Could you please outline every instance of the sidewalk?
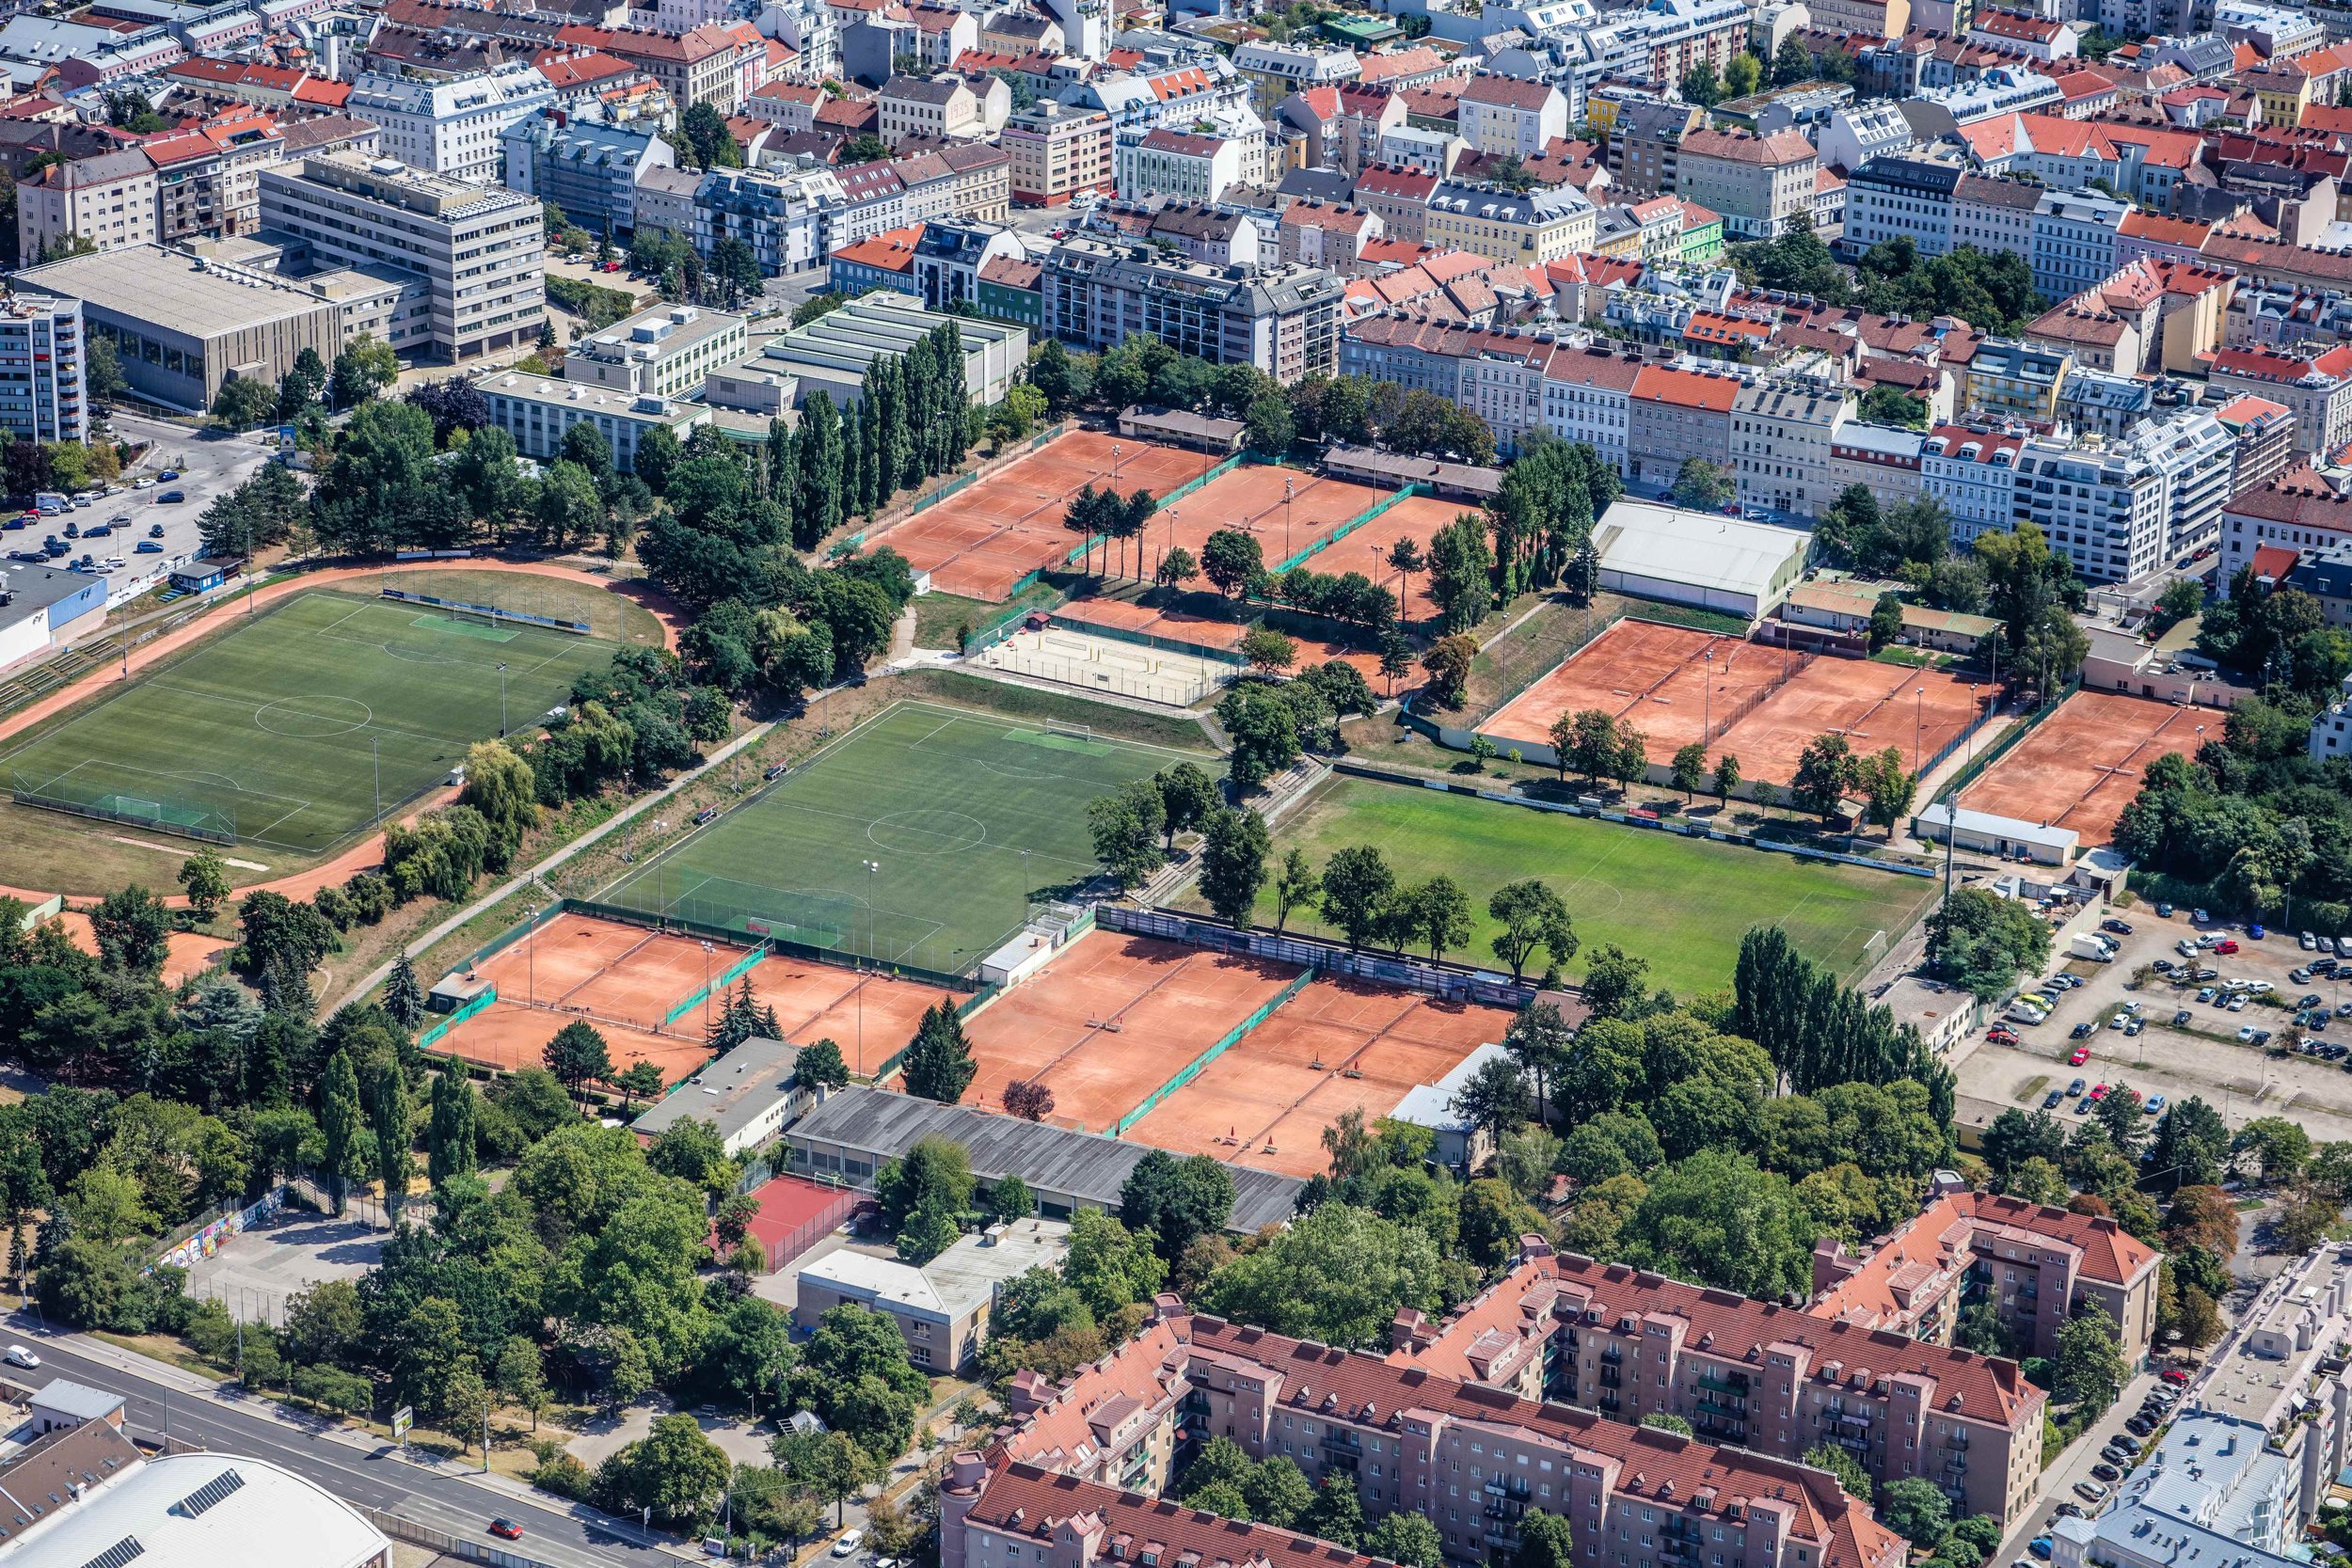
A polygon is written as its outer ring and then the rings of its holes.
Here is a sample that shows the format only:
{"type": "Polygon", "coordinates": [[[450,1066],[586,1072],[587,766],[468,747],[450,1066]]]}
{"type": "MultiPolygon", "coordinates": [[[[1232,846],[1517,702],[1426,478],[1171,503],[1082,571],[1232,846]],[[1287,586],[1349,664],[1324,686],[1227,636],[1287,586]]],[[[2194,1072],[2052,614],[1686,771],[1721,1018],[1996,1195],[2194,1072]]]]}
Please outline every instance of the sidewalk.
{"type": "MultiPolygon", "coordinates": [[[[274,1423],[312,1441],[329,1441],[370,1455],[387,1447],[389,1439],[334,1421],[300,1416],[277,1399],[265,1395],[237,1396],[225,1393],[220,1384],[202,1375],[79,1333],[52,1331],[36,1316],[18,1310],[6,1317],[10,1326],[78,1355],[231,1413],[274,1423]]],[[[563,1512],[585,1506],[541,1491],[516,1478],[453,1459],[436,1459],[412,1449],[405,1462],[512,1499],[563,1512]]],[[[624,1540],[693,1562],[705,1560],[699,1552],[643,1529],[638,1524],[596,1513],[597,1527],[624,1540]]]]}

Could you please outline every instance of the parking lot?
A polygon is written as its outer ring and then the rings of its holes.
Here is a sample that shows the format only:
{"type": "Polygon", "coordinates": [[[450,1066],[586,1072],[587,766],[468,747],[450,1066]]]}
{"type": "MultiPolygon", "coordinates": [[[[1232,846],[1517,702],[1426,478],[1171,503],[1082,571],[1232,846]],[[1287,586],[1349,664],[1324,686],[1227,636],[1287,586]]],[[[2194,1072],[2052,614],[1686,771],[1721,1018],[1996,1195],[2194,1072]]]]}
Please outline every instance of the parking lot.
{"type": "MultiPolygon", "coordinates": [[[[2020,1037],[2014,1046],[1981,1038],[1957,1066],[1962,1092],[1998,1103],[2041,1109],[2051,1091],[2067,1091],[2078,1076],[2088,1091],[2101,1084],[2126,1084],[2144,1098],[2164,1095],[2168,1106],[2191,1094],[2201,1096],[2233,1127],[2265,1116],[2289,1116],[2320,1140],[2352,1139],[2352,1051],[2341,1059],[2283,1050],[2295,1003],[2310,995],[2330,1011],[2352,1004],[2352,976],[2320,976],[2295,982],[2290,974],[2320,955],[2299,949],[2296,933],[2272,931],[2257,942],[2242,927],[2193,924],[2186,910],[2160,918],[2150,904],[2121,912],[2133,930],[2119,938],[2116,959],[2105,965],[2079,959],[2056,964],[2041,979],[2061,972],[2081,978],[2080,988],[2051,995],[2056,1005],[2047,1020],[2036,1025],[2007,1023],[2020,1037]],[[2132,976],[2157,960],[2184,964],[2175,943],[2202,935],[2237,942],[2236,952],[2205,951],[2193,962],[2214,972],[2215,996],[2201,1004],[2195,998],[2202,986],[2156,975],[2136,989],[2132,976]],[[2233,979],[2271,983],[2271,1000],[2250,997],[2233,1013],[2219,987],[2233,979]],[[2126,1035],[2112,1026],[2128,1003],[2137,1003],[2141,1031],[2126,1035]],[[2273,1036],[2266,1049],[2238,1036],[2264,1029],[2273,1036]],[[2071,1066],[2068,1056],[2079,1048],[2089,1053],[2083,1064],[2071,1066]],[[2096,1026],[2084,1037],[2071,1037],[2084,1023],[2096,1026]]],[[[2334,1017],[2309,1037],[2314,1045],[2352,1047],[2352,1018],[2334,1017]]],[[[2075,1094],[2048,1108],[2064,1122],[2081,1119],[2082,1097],[2075,1094]]]]}
{"type": "Polygon", "coordinates": [[[135,467],[124,470],[120,492],[0,535],[5,549],[39,551],[44,536],[55,533],[71,547],[58,564],[75,564],[87,553],[98,564],[119,555],[126,564],[108,575],[110,599],[119,600],[135,584],[202,554],[199,519],[212,499],[247,480],[275,447],[275,432],[239,436],[204,431],[117,410],[110,418],[118,438],[149,443],[150,451],[135,467]],[[64,527],[70,520],[80,536],[92,525],[111,526],[111,533],[95,540],[65,537],[64,527]],[[158,550],[141,554],[135,548],[157,524],[163,529],[158,550]],[[178,469],[180,478],[135,488],[138,479],[153,480],[165,469],[178,469]],[[183,501],[165,504],[159,498],[169,491],[183,495],[183,501]],[[128,523],[112,524],[118,515],[129,518],[128,523]]]}

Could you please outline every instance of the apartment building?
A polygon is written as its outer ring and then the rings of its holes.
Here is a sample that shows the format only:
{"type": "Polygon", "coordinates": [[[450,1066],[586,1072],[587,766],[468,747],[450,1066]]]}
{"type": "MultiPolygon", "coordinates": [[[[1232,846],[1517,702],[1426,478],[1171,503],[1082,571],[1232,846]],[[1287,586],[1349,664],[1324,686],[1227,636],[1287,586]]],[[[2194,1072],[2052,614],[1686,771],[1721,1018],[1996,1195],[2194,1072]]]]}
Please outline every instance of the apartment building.
{"type": "Polygon", "coordinates": [[[2212,387],[2250,394],[2282,404],[2294,415],[2293,449],[2297,455],[2334,453],[2352,435],[2352,345],[2340,345],[2316,354],[2253,348],[2225,349],[2215,355],[2209,375],[2212,387]]]}
{"type": "Polygon", "coordinates": [[[2055,419],[2058,395],[2073,362],[2063,351],[2039,348],[2016,340],[1986,339],[1977,346],[1964,373],[1960,402],[1963,408],[2027,420],[2047,422],[2055,419]]]}
{"type": "MultiPolygon", "coordinates": [[[[765,275],[772,276],[826,264],[832,253],[889,227],[852,236],[841,224],[849,210],[844,185],[831,170],[819,168],[787,174],[766,171],[719,169],[704,174],[694,190],[691,214],[684,230],[705,256],[723,239],[737,238],[751,246],[765,275]]],[[[903,188],[884,165],[866,166],[886,180],[903,208],[903,188]]],[[[641,183],[641,212],[644,195],[654,186],[641,183]]]]}
{"type": "MultiPolygon", "coordinates": [[[[1160,1429],[1181,1423],[1193,1437],[1225,1436],[1255,1459],[1288,1456],[1312,1484],[1352,1483],[1368,1518],[1416,1512],[1437,1526],[1449,1562],[1507,1558],[1529,1508],[1565,1516],[1597,1562],[1616,1550],[1678,1568],[1723,1563],[1746,1568],[1899,1568],[1903,1545],[1825,1473],[1765,1455],[1613,1420],[1358,1352],[1343,1351],[1193,1314],[1164,1295],[1156,1323],[1061,1387],[1024,1373],[1012,1391],[1013,1430],[987,1453],[955,1455],[942,1495],[943,1568],[1008,1568],[1053,1542],[1052,1568],[1082,1568],[1098,1560],[1242,1563],[1304,1559],[1260,1527],[1218,1520],[1194,1558],[1175,1549],[1184,1519],[1205,1525],[1207,1517],[1141,1499],[1168,1485],[1160,1429]]],[[[1339,1548],[1314,1544],[1315,1560],[1352,1568],[1339,1548]]]]}
{"type": "Polygon", "coordinates": [[[1565,136],[1569,126],[1567,100],[1552,83],[1481,71],[1465,84],[1456,102],[1458,132],[1470,147],[1485,154],[1516,156],[1525,160],[1540,156],[1554,139],[1565,136]]]}
{"type": "Polygon", "coordinates": [[[1844,1449],[1878,1482],[1926,1478],[1945,1492],[1963,1514],[1983,1513],[2009,1525],[2034,1498],[2042,1472],[2041,1434],[2047,1396],[2024,1377],[2019,1364],[1675,1279],[1538,1245],[1528,1249],[1511,1274],[1438,1324],[1409,1311],[1392,1327],[1391,1363],[1636,1422],[1654,1414],[1682,1418],[1699,1438],[1790,1460],[1823,1443],[1844,1449]]]}
{"type": "Polygon", "coordinates": [[[1424,243],[1440,248],[1465,250],[1505,264],[1535,266],[1591,247],[1597,231],[1597,212],[1591,200],[1572,186],[1540,187],[1518,193],[1502,186],[1445,180],[1433,187],[1424,220],[1424,243]]]}
{"type": "Polygon", "coordinates": [[[80,300],[20,292],[0,301],[0,425],[20,440],[52,442],[87,440],[90,429],[85,399],[87,342],[80,300]]]}
{"type": "Polygon", "coordinates": [[[1740,387],[1732,404],[1729,436],[1731,464],[1740,504],[1796,518],[1817,518],[1826,513],[1837,494],[1830,483],[1830,454],[1837,434],[1851,410],[1844,390],[1792,383],[1760,382],[1740,387]]]}
{"type": "Polygon", "coordinates": [[[1132,335],[1147,335],[1216,364],[1248,363],[1286,385],[1311,373],[1337,374],[1342,280],[1327,270],[1299,266],[1218,268],[1163,257],[1147,244],[1118,243],[1079,235],[1061,241],[1046,258],[1041,278],[1044,332],[1094,352],[1113,348],[1132,335]]]}
{"type": "Polygon", "coordinates": [[[1628,467],[1624,475],[1637,485],[1672,485],[1684,462],[1696,457],[1726,467],[1729,462],[1730,414],[1740,385],[1739,377],[1649,364],[1638,372],[1629,396],[1628,467]]]}
{"type": "Polygon", "coordinates": [[[27,264],[73,240],[83,240],[103,251],[153,244],[157,237],[156,170],[145,151],[133,148],[53,165],[16,185],[20,255],[27,264]]]}
{"type": "Polygon", "coordinates": [[[575,118],[559,109],[528,116],[508,127],[501,140],[506,188],[557,204],[571,219],[594,232],[631,233],[637,225],[636,196],[641,180],[652,169],[675,167],[675,150],[653,125],[617,126],[575,118]]]}
{"type": "Polygon", "coordinates": [[[1413,245],[1426,244],[1429,203],[1442,178],[1436,171],[1382,164],[1364,168],[1356,182],[1350,201],[1381,218],[1387,239],[1413,245]]]}
{"type": "Polygon", "coordinates": [[[1875,245],[1908,236],[1923,258],[1944,255],[1953,246],[1953,196],[1964,173],[1958,164],[1925,158],[1894,155],[1874,157],[1853,170],[1848,179],[1842,239],[1845,251],[1857,254],[1875,245]]]}
{"type": "Polygon", "coordinates": [[[1241,146],[1237,140],[1163,128],[1131,129],[1119,134],[1115,148],[1115,180],[1119,196],[1130,201],[1154,197],[1208,204],[1220,201],[1227,187],[1238,182],[1242,166],[1241,146]]]}
{"type": "Polygon", "coordinates": [[[1921,462],[1922,432],[1851,420],[1840,425],[1831,443],[1829,486],[1834,495],[1857,484],[1869,491],[1883,510],[1915,500],[1921,492],[1921,462]]]}
{"type": "Polygon", "coordinates": [[[2252,563],[2256,551],[2267,547],[2296,552],[2329,551],[2352,545],[2352,499],[2337,493],[2307,469],[2282,475],[2233,494],[2224,505],[2220,525],[2219,591],[2227,597],[2240,574],[2252,563]]]}
{"type": "Polygon", "coordinates": [[[1637,353],[1620,353],[1607,341],[1584,345],[1555,345],[1543,370],[1543,423],[1553,435],[1565,441],[1590,443],[1606,465],[1621,474],[1627,471],[1631,391],[1645,362],[1637,353]]]}
{"type": "Polygon", "coordinates": [[[2213,411],[2216,419],[2233,436],[2234,451],[2230,489],[2232,496],[2274,478],[2289,465],[2293,455],[2293,414],[2282,405],[2249,394],[2237,397],[2213,411]]]}
{"type": "Polygon", "coordinates": [[[2116,271],[2117,233],[2125,216],[2132,211],[2131,203],[2087,191],[2044,191],[2036,203],[2033,225],[2033,245],[2029,256],[2035,288],[2048,298],[2062,299],[2091,287],[2116,271]]]}
{"type": "Polygon", "coordinates": [[[1614,191],[1621,199],[1640,199],[1678,191],[1679,147],[1683,137],[1708,124],[1705,112],[1694,105],[1645,99],[1620,104],[1608,132],[1608,161],[1614,191]]]}
{"type": "Polygon", "coordinates": [[[764,75],[767,45],[757,29],[743,22],[712,22],[677,33],[574,24],[558,29],[554,42],[599,51],[628,62],[654,76],[680,112],[701,103],[707,103],[728,116],[765,81],[747,78],[764,75]]]}
{"type": "Polygon", "coordinates": [[[886,147],[896,150],[910,138],[919,137],[933,141],[972,141],[985,135],[980,99],[961,77],[951,72],[926,78],[893,75],[875,98],[880,111],[879,135],[886,147]]]}
{"type": "Polygon", "coordinates": [[[2160,424],[2144,424],[2127,439],[2030,437],[2018,457],[2012,515],[2041,527],[2054,553],[2064,554],[2087,581],[2127,581],[2174,557],[2173,537],[2212,539],[2228,483],[2232,443],[2208,414],[2160,424]],[[2176,502],[2190,508],[2176,522],[2176,502]]]}
{"type": "Polygon", "coordinates": [[[317,259],[342,267],[386,266],[421,275],[430,300],[424,341],[437,353],[461,359],[534,339],[545,317],[542,209],[536,200],[503,189],[484,189],[406,167],[393,161],[340,153],[306,159],[296,167],[267,169],[260,176],[262,225],[307,240],[317,259]]]}
{"type": "Polygon", "coordinates": [[[1701,128],[1683,136],[1679,145],[1676,193],[1723,215],[1727,238],[1734,240],[1772,239],[1787,231],[1794,219],[1809,224],[1818,182],[1819,154],[1802,133],[1792,129],[1764,135],[1701,128]]]}
{"type": "Polygon", "coordinates": [[[2013,527],[2015,467],[2028,433],[2020,427],[1977,427],[1947,424],[1932,428],[1921,449],[1921,492],[1943,506],[1950,520],[1951,538],[1957,552],[1967,552],[1980,533],[2008,531],[2013,527]]]}
{"type": "Polygon", "coordinates": [[[1060,206],[1081,192],[1106,192],[1115,188],[1112,125],[1104,111],[1069,106],[1049,99],[1009,115],[999,142],[1009,160],[1010,200],[1025,208],[1060,206]]]}
{"type": "Polygon", "coordinates": [[[356,79],[346,111],[380,126],[382,152],[412,167],[475,184],[495,184],[502,182],[503,136],[511,127],[554,103],[555,88],[537,69],[522,61],[505,61],[458,77],[431,80],[368,71],[356,79]]]}
{"type": "Polygon", "coordinates": [[[1949,239],[1952,247],[1967,246],[1994,255],[2004,251],[2028,256],[2032,251],[2034,218],[2042,192],[2038,186],[2017,181],[1963,173],[1953,188],[1950,204],[1949,239]]]}

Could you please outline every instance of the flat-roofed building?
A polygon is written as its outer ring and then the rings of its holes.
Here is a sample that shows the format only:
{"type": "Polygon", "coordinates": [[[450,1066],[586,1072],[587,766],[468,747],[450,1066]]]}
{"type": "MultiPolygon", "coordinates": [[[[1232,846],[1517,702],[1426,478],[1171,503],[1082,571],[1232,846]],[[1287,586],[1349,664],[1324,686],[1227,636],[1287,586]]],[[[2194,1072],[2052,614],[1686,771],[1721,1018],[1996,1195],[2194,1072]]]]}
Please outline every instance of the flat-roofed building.
{"type": "Polygon", "coordinates": [[[83,442],[90,432],[85,398],[87,337],[79,300],[19,292],[0,301],[0,425],[21,440],[83,442]]]}
{"type": "Polygon", "coordinates": [[[491,424],[510,432],[521,455],[548,462],[561,455],[564,438],[574,424],[588,423],[602,436],[620,472],[633,472],[637,445],[646,432],[657,425],[669,429],[682,443],[697,426],[712,422],[710,408],[649,393],[631,393],[512,370],[488,372],[472,385],[488,401],[491,424]]]}
{"type": "Polygon", "coordinates": [[[698,391],[709,372],[743,356],[749,342],[746,317],[684,305],[659,305],[572,342],[565,355],[563,378],[612,390],[676,398],[698,391]]]}
{"type": "Polygon", "coordinates": [[[479,72],[437,81],[366,71],[356,81],[346,107],[352,115],[376,123],[382,130],[382,151],[413,167],[477,184],[496,183],[501,180],[506,130],[555,102],[555,88],[539,71],[523,61],[504,61],[479,72]]]}
{"type": "Polygon", "coordinates": [[[316,258],[342,266],[389,265],[421,274],[428,283],[432,349],[457,360],[535,339],[545,316],[542,205],[520,193],[469,185],[386,160],[339,153],[305,159],[297,167],[264,170],[261,189],[262,225],[308,240],[316,258]]]}
{"type": "Polygon", "coordinates": [[[1009,115],[999,142],[1009,160],[1010,198],[1016,205],[1051,207],[1065,204],[1078,192],[1109,190],[1114,187],[1113,130],[1109,116],[1101,110],[1072,106],[1048,99],[1009,115]]]}
{"type": "Polygon", "coordinates": [[[1769,613],[1801,578],[1810,542],[1809,532],[1624,497],[1612,503],[1596,525],[1593,535],[1601,588],[1631,596],[1689,605],[1756,620],[1769,613]]]}
{"type": "Polygon", "coordinates": [[[81,302],[87,337],[112,344],[127,382],[142,398],[188,412],[209,409],[222,384],[232,376],[257,377],[275,385],[307,347],[330,364],[343,345],[341,309],[291,281],[216,269],[205,261],[149,245],[74,257],[21,272],[16,278],[23,289],[81,302]]]}
{"type": "Polygon", "coordinates": [[[932,312],[911,294],[885,290],[864,296],[771,340],[756,356],[713,370],[706,387],[706,399],[718,405],[773,416],[803,404],[813,391],[825,390],[838,408],[857,405],[866,373],[877,359],[900,357],[930,332],[952,322],[956,325],[964,357],[965,386],[975,406],[1000,402],[1027,356],[1030,335],[1025,328],[1006,323],[932,312]]]}
{"type": "Polygon", "coordinates": [[[1328,270],[1295,264],[1273,267],[1218,266],[1167,258],[1146,244],[1074,236],[1057,245],[1044,261],[1041,282],[1044,332],[1091,351],[1103,351],[1140,334],[1216,364],[1249,363],[1285,385],[1312,373],[1338,373],[1342,280],[1328,270]]]}
{"type": "Polygon", "coordinates": [[[795,1325],[803,1333],[812,1332],[825,1310],[850,1302],[888,1316],[898,1323],[914,1365],[930,1373],[946,1374],[973,1361],[985,1338],[998,1290],[1034,1266],[1058,1271],[1068,1253],[1068,1224],[1035,1217],[991,1227],[979,1235],[962,1236],[929,1262],[918,1267],[850,1250],[835,1251],[801,1269],[796,1281],[795,1325]]]}
{"type": "Polygon", "coordinates": [[[167,1453],[122,1466],[77,1494],[72,1493],[0,1545],[0,1560],[9,1568],[91,1568],[95,1565],[162,1564],[187,1568],[392,1568],[391,1542],[357,1510],[310,1480],[268,1462],[230,1452],[167,1453]]]}
{"type": "Polygon", "coordinates": [[[1817,518],[1826,514],[1837,492],[1830,484],[1830,450],[1851,409],[1844,391],[1820,385],[1761,383],[1740,388],[1733,403],[1730,424],[1730,452],[1739,498],[1743,504],[1799,518],[1817,518]]]}

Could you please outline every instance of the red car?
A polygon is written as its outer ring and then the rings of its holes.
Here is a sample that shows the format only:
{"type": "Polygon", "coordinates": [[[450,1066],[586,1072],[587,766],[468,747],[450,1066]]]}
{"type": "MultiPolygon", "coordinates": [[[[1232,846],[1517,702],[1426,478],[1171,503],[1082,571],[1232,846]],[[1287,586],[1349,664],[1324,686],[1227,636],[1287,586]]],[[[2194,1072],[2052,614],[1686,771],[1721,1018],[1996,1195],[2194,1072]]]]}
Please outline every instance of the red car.
{"type": "Polygon", "coordinates": [[[1993,1043],[2004,1045],[2017,1045],[2020,1041],[2020,1037],[2015,1031],[2000,1026],[1994,1026],[1988,1033],[1988,1040],[1993,1043]]]}
{"type": "Polygon", "coordinates": [[[2240,951],[2239,943],[2234,939],[2224,939],[2217,943],[2213,951],[2220,955],[2232,955],[2240,951]]]}
{"type": "Polygon", "coordinates": [[[501,1516],[493,1520],[487,1527],[489,1533],[499,1538],[511,1541],[519,1540],[524,1532],[522,1527],[501,1516]]]}
{"type": "Polygon", "coordinates": [[[2108,1086],[2103,1083],[2092,1087],[2088,1097],[2094,1102],[2102,1101],[2108,1092],[2108,1086]]]}
{"type": "Polygon", "coordinates": [[[2090,1053],[2088,1047],[2077,1047],[2070,1054],[2068,1060],[2070,1066],[2080,1066],[2087,1062],[2090,1053]]]}
{"type": "Polygon", "coordinates": [[[2189,1373],[2179,1369],[2169,1369],[2162,1373],[2162,1381],[2169,1385],[2180,1386],[2185,1385],[2189,1380],[2189,1373]]]}

